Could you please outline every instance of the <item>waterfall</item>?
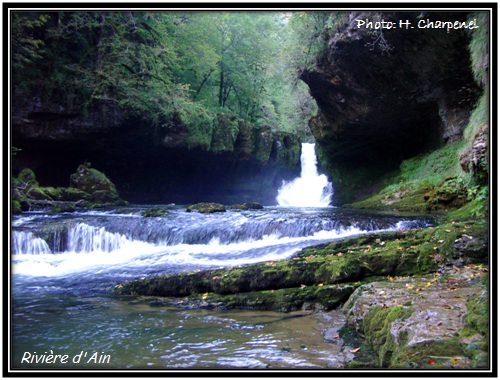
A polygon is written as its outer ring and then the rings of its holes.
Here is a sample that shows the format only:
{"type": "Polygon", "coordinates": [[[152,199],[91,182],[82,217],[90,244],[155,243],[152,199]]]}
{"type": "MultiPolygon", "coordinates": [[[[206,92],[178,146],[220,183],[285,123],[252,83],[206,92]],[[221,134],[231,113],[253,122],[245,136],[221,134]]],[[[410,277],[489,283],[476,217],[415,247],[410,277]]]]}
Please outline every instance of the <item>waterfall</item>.
{"type": "Polygon", "coordinates": [[[52,253],[50,248],[46,241],[38,237],[36,237],[30,232],[18,231],[14,231],[12,238],[12,247],[13,253],[28,253],[33,255],[48,254],[52,253]]]}
{"type": "Polygon", "coordinates": [[[325,207],[330,204],[333,188],[327,177],[323,174],[319,175],[317,169],[317,158],[315,152],[315,144],[309,143],[303,143],[301,157],[301,176],[289,182],[283,181],[283,185],[278,192],[277,201],[280,206],[313,207],[325,207]]]}

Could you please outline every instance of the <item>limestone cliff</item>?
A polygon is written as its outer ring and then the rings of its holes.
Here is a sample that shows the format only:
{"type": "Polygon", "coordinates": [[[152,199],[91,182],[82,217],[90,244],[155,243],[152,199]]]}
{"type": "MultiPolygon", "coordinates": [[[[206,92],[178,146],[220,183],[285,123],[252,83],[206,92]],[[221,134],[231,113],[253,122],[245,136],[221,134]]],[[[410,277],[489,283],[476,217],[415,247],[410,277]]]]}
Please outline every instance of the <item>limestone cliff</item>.
{"type": "Polygon", "coordinates": [[[300,142],[298,137],[284,132],[275,132],[266,126],[255,126],[229,115],[221,113],[207,123],[196,126],[184,124],[180,118],[173,118],[154,128],[142,119],[130,116],[125,109],[102,101],[95,103],[86,114],[72,111],[41,97],[24,98],[14,96],[12,126],[13,146],[21,150],[17,152],[13,164],[14,174],[27,166],[35,171],[41,183],[47,186],[67,186],[68,177],[78,165],[87,162],[103,170],[113,181],[124,198],[133,202],[154,203],[190,203],[198,201],[217,201],[229,204],[247,201],[258,201],[265,204],[274,204],[277,191],[283,179],[288,179],[300,170],[300,142]]]}
{"type": "Polygon", "coordinates": [[[319,114],[311,121],[310,126],[318,144],[320,161],[333,179],[335,191],[335,203],[340,204],[357,200],[373,193],[380,188],[380,180],[399,168],[402,161],[460,139],[480,90],[473,77],[468,47],[469,35],[462,29],[419,28],[435,21],[465,21],[471,16],[465,12],[392,12],[376,13],[350,12],[336,28],[327,34],[327,48],[317,59],[314,66],[302,72],[301,79],[308,84],[320,110],[319,114]],[[391,29],[375,28],[377,22],[392,25],[391,29]]]}

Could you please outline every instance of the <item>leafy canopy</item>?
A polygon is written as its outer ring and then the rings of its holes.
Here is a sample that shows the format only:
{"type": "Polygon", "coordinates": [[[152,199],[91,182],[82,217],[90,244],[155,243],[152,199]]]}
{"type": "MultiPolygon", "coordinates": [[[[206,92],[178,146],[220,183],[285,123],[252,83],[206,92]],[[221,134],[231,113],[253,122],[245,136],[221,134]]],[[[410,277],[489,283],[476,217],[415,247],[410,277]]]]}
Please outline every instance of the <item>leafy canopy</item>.
{"type": "Polygon", "coordinates": [[[88,113],[92,108],[108,104],[117,106],[153,126],[169,127],[180,121],[201,133],[208,132],[218,113],[229,114],[257,125],[265,125],[277,130],[306,133],[306,120],[314,110],[306,88],[297,84],[297,66],[292,59],[302,39],[290,26],[297,27],[297,22],[289,22],[289,15],[277,12],[198,12],[186,11],[164,12],[119,12],[94,11],[90,12],[13,12],[11,25],[13,82],[16,93],[27,95],[38,95],[50,99],[68,112],[88,113]]]}

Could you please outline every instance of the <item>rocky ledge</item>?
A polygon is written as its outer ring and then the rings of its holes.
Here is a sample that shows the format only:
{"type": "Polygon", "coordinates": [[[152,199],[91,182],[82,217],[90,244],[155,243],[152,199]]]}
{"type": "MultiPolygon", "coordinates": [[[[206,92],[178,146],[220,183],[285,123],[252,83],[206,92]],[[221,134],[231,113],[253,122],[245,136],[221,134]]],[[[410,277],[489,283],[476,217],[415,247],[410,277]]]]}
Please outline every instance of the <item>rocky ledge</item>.
{"type": "Polygon", "coordinates": [[[289,260],[274,261],[231,268],[188,272],[175,275],[152,277],[116,285],[112,292],[117,295],[152,296],[181,307],[222,309],[233,308],[286,311],[303,310],[327,311],[343,306],[350,329],[338,330],[338,339],[347,339],[353,330],[366,340],[366,346],[361,346],[349,366],[356,367],[413,368],[441,367],[482,368],[486,365],[488,333],[487,323],[488,307],[484,300],[488,299],[487,273],[488,249],[488,224],[483,222],[471,220],[466,222],[453,222],[434,227],[359,236],[305,249],[289,260]],[[375,359],[363,363],[363,351],[375,349],[375,359]]]}
{"type": "Polygon", "coordinates": [[[453,266],[443,268],[432,274],[425,276],[399,277],[388,277],[387,281],[375,282],[358,287],[343,308],[347,316],[347,323],[359,333],[376,351],[376,359],[375,366],[386,368],[488,368],[488,356],[489,327],[488,318],[488,267],[472,264],[460,268],[453,266]]]}

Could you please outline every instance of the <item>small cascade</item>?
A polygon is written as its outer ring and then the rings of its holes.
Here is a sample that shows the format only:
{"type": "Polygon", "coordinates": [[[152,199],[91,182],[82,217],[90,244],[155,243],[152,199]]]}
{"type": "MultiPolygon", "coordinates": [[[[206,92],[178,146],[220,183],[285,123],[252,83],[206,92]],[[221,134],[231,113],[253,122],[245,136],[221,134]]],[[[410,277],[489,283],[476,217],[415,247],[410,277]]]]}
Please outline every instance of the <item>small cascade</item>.
{"type": "Polygon", "coordinates": [[[333,192],[332,184],[324,174],[319,175],[317,169],[317,159],[315,151],[315,144],[309,143],[303,143],[301,157],[301,176],[289,182],[284,181],[282,186],[278,192],[277,201],[279,206],[312,207],[324,207],[329,206],[333,192]]]}
{"type": "Polygon", "coordinates": [[[12,238],[12,254],[28,254],[33,255],[48,254],[64,252],[86,253],[93,252],[111,252],[121,248],[131,242],[124,234],[108,232],[104,227],[95,227],[83,223],[79,223],[70,227],[65,231],[56,231],[51,234],[48,241],[36,236],[32,232],[20,231],[13,231],[12,238]]]}
{"type": "Polygon", "coordinates": [[[14,231],[12,237],[12,249],[14,254],[18,253],[19,254],[25,253],[33,255],[50,254],[52,252],[49,246],[46,241],[38,237],[34,236],[32,232],[18,231],[14,231]]]}
{"type": "Polygon", "coordinates": [[[372,231],[383,231],[416,227],[426,222],[419,219],[403,219],[395,216],[353,215],[334,208],[322,210],[290,207],[267,208],[257,212],[235,210],[214,215],[187,213],[183,207],[174,207],[169,210],[169,217],[145,218],[137,215],[109,214],[96,215],[89,213],[49,216],[41,215],[20,216],[16,222],[16,229],[12,231],[12,271],[18,275],[50,278],[72,276],[79,273],[80,285],[85,277],[91,283],[102,281],[116,281],[121,278],[160,274],[211,267],[232,266],[289,258],[304,247],[372,231]]]}
{"type": "Polygon", "coordinates": [[[100,228],[87,225],[88,224],[80,223],[71,228],[68,232],[68,251],[85,253],[97,251],[106,252],[111,252],[121,248],[123,246],[130,242],[124,235],[117,233],[113,233],[109,232],[103,227],[100,228]]]}

